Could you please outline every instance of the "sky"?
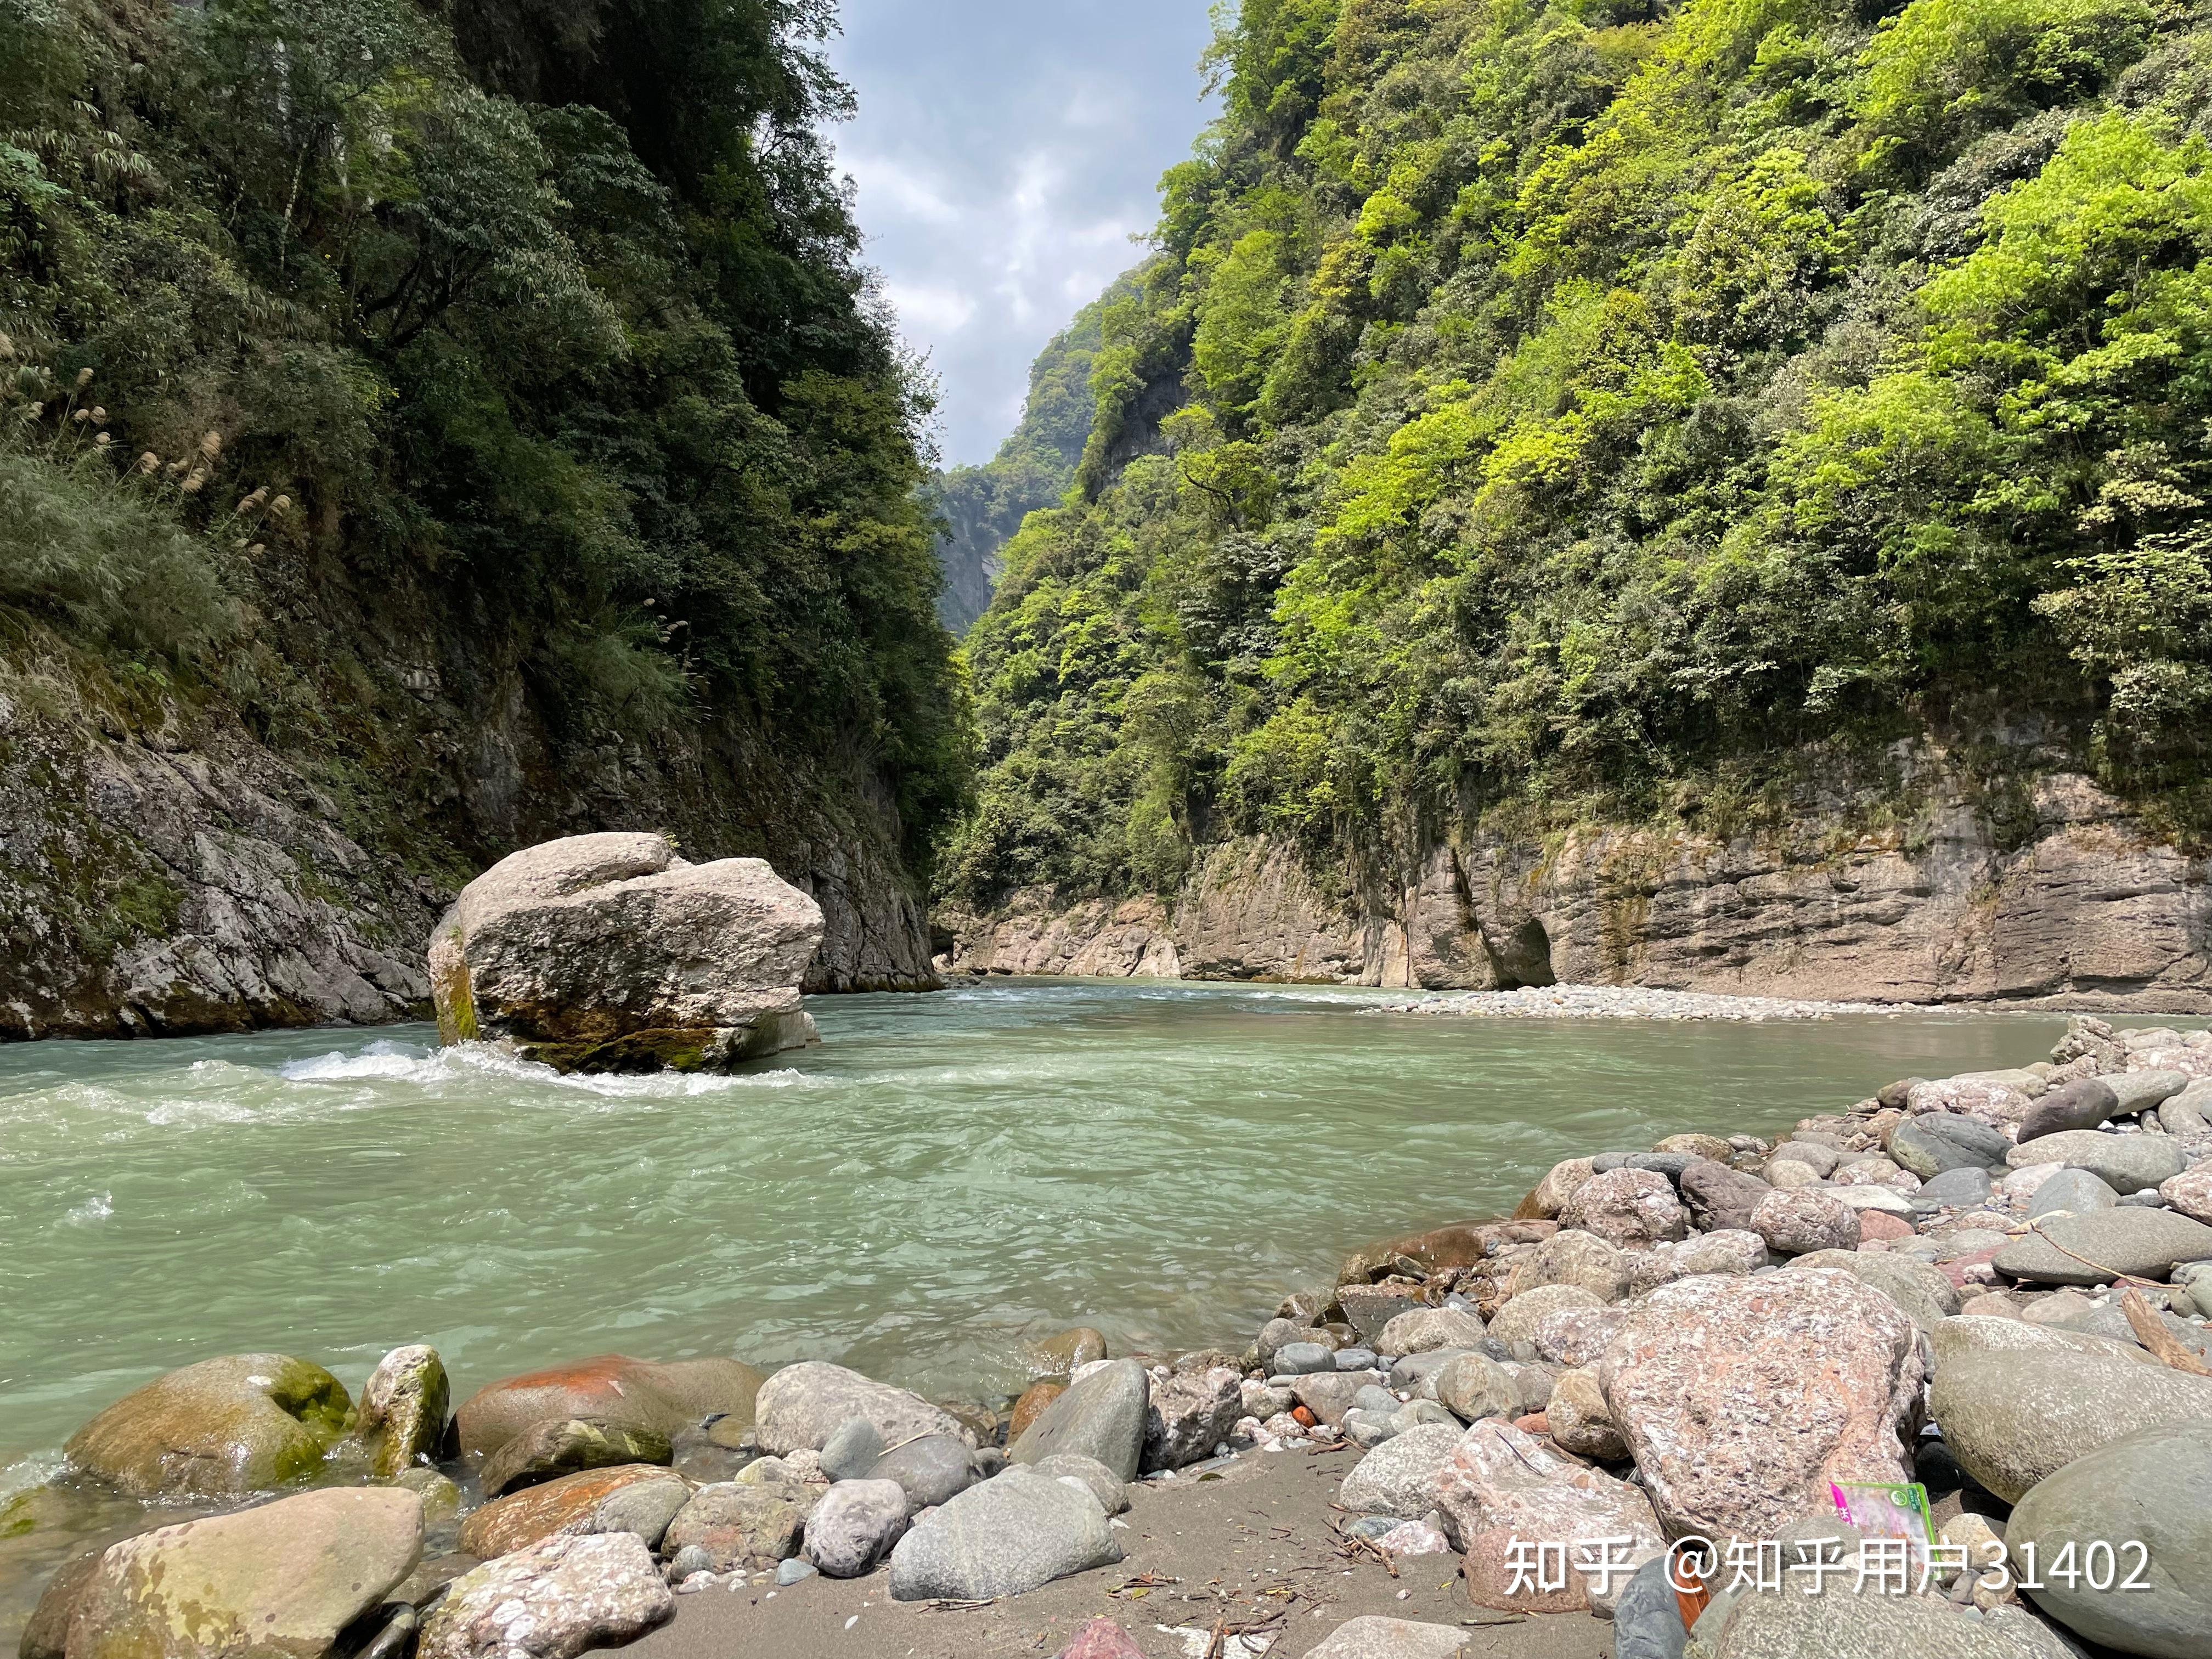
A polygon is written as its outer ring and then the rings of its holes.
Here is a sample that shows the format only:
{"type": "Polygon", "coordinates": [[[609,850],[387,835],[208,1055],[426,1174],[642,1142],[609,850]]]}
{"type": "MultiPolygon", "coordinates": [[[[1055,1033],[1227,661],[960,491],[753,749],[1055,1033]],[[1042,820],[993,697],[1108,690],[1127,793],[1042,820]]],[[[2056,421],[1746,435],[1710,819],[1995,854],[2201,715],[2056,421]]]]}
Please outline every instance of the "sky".
{"type": "Polygon", "coordinates": [[[1206,0],[842,0],[843,33],[830,55],[860,100],[859,118],[833,131],[839,166],[857,184],[859,219],[908,347],[927,352],[942,386],[939,416],[947,464],[987,461],[1019,419],[1030,362],[1079,309],[1143,256],[1130,240],[1154,224],[1159,175],[1185,156],[1211,112],[1201,101],[1197,61],[1210,37],[1206,0]]]}

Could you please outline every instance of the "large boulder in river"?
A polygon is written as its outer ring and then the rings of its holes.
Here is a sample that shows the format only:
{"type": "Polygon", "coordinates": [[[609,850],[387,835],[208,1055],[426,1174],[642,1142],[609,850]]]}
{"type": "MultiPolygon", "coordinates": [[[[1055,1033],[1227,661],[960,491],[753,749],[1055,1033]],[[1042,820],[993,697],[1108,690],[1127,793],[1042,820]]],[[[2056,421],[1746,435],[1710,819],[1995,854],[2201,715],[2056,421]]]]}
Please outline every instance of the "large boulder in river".
{"type": "Polygon", "coordinates": [[[226,1495],[270,1489],[312,1476],[354,1420],[352,1401],[343,1383],[319,1365],[280,1354],[256,1353],[209,1359],[167,1374],[115,1402],[82,1427],[64,1449],[70,1463],[139,1496],[226,1495]]]}
{"type": "Polygon", "coordinates": [[[114,1545],[105,1553],[76,1596],[67,1640],[68,1659],[203,1659],[212,1653],[312,1659],[332,1650],[341,1632],[408,1576],[422,1556],[422,1519],[420,1497],[403,1488],[319,1490],[242,1511],[161,1528],[114,1545]]]}
{"type": "Polygon", "coordinates": [[[489,1454],[538,1422],[556,1419],[586,1419],[652,1430],[671,1438],[712,1417],[734,1417],[749,1423],[765,1377],[759,1370],[735,1359],[710,1358],[658,1364],[611,1353],[500,1380],[484,1387],[461,1406],[457,1414],[458,1441],[464,1454],[489,1454]]]}
{"type": "Polygon", "coordinates": [[[925,1436],[951,1435],[973,1445],[975,1436],[949,1413],[910,1392],[869,1378],[848,1368],[824,1362],[803,1362],[775,1373],[762,1386],[755,1405],[757,1443],[763,1452],[777,1455],[800,1449],[818,1449],[852,1418],[863,1418],[874,1428],[884,1447],[895,1447],[925,1436]]]}
{"type": "Polygon", "coordinates": [[[819,905],[758,859],[730,859],[692,866],[659,833],[605,833],[550,842],[509,856],[470,883],[435,929],[428,953],[439,1024],[447,1042],[491,1038],[563,1071],[715,1070],[815,1040],[811,1020],[800,1008],[800,987],[824,929],[819,905]]]}
{"type": "Polygon", "coordinates": [[[2044,1572],[2045,1588],[2032,1593],[2037,1606],[2083,1638],[2123,1652],[2165,1659],[2193,1659],[2206,1653],[2212,1625],[2212,1436],[2204,1424],[2184,1424],[2132,1435],[2069,1463],[2037,1485],[2020,1501],[2008,1523],[2006,1541],[2015,1559],[2032,1543],[2039,1563],[2057,1563],[2069,1553],[2087,1570],[2079,1576],[2044,1572]],[[2114,1551],[2112,1573],[2091,1553],[2100,1541],[2114,1551]]]}
{"type": "Polygon", "coordinates": [[[1638,1304],[1598,1367],[1607,1405],[1670,1534],[1692,1531],[1715,1539],[1772,1539],[1793,1520],[1833,1514],[1830,1482],[1905,1483],[1924,1375],[1917,1326],[1887,1296],[1833,1268],[1802,1268],[1762,1276],[1699,1276],[1662,1285],[1638,1304]]]}

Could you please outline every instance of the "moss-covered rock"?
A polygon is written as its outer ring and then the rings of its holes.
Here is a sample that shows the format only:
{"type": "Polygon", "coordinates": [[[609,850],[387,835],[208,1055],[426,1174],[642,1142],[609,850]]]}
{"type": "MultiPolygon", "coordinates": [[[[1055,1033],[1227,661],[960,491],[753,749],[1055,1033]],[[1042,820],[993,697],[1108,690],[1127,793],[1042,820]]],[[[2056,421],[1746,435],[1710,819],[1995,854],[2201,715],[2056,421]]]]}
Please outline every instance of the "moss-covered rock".
{"type": "Polygon", "coordinates": [[[313,1363],[279,1354],[255,1353],[210,1359],[168,1373],[125,1396],[88,1422],[67,1443],[64,1453],[75,1467],[138,1495],[234,1494],[275,1488],[312,1477],[356,1419],[351,1397],[335,1376],[313,1363]]]}

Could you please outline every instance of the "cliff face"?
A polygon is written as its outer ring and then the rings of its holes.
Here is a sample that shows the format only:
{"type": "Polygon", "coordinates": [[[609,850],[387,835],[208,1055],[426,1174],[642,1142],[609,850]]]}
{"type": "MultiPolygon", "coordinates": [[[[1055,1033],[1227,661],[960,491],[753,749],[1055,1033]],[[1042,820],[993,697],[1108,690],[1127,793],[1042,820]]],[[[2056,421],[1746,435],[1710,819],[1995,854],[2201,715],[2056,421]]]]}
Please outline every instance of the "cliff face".
{"type": "Polygon", "coordinates": [[[1720,838],[1628,827],[1583,826],[1540,844],[1480,835],[1432,846],[1401,884],[1319,875],[1287,845],[1255,839],[1214,848],[1174,898],[1054,906],[1048,891],[1027,890],[993,915],[940,914],[956,941],[943,964],[975,972],[1139,974],[1446,989],[1584,981],[1790,997],[1936,1002],[2066,1000],[2069,1005],[2178,1012],[2212,1009],[2212,906],[2206,861],[2167,846],[2084,777],[2057,774],[2035,783],[2024,822],[2002,841],[1961,788],[1938,784],[1905,823],[1879,830],[1853,829],[1848,812],[1808,813],[1781,834],[1720,838]]]}
{"type": "Polygon", "coordinates": [[[343,794],[341,784],[258,741],[221,700],[130,699],[98,681],[9,672],[0,664],[0,1037],[168,1035],[424,1017],[429,992],[422,955],[431,927],[470,872],[514,847],[592,829],[671,827],[693,858],[762,855],[822,904],[828,927],[808,981],[811,990],[933,988],[922,911],[900,859],[897,816],[879,781],[778,757],[733,729],[698,728],[654,745],[617,743],[580,757],[558,753],[520,678],[496,678],[476,716],[425,711],[376,762],[386,785],[421,766],[438,803],[343,794]]]}
{"type": "Polygon", "coordinates": [[[664,829],[696,860],[755,854],[816,895],[829,924],[810,981],[819,989],[932,984],[915,866],[963,788],[967,735],[922,494],[925,395],[877,308],[822,130],[847,99],[820,56],[831,19],[817,10],[584,0],[353,0],[341,8],[64,0],[0,9],[0,1036],[112,1035],[401,1018],[425,1006],[422,947],[441,905],[477,871],[522,845],[589,830],[664,829]]]}

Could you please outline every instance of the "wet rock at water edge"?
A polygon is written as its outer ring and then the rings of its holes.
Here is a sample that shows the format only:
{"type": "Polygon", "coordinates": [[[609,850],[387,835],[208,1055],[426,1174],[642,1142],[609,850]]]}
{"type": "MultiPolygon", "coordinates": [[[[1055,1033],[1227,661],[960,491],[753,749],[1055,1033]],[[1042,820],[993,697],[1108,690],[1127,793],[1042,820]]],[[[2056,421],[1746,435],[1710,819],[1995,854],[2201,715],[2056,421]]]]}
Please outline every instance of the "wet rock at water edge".
{"type": "Polygon", "coordinates": [[[444,1440],[451,1404],[449,1381],[440,1354],[428,1345],[410,1345],[387,1352],[363,1386],[356,1430],[370,1449],[373,1473],[387,1480],[410,1468],[435,1462],[444,1440]]]}
{"type": "Polygon", "coordinates": [[[1561,1227],[1591,1233],[1617,1248],[1680,1239],[1687,1229],[1688,1215],[1667,1176],[1653,1170],[1623,1168],[1596,1175],[1576,1188],[1560,1211],[1561,1227]]]}
{"type": "Polygon", "coordinates": [[[651,1555],[635,1534],[621,1533],[580,1537],[556,1536],[497,1559],[459,1577],[423,1620],[417,1659],[571,1659],[587,1650],[620,1645],[665,1623],[673,1614],[675,1602],[651,1555]]]}
{"type": "Polygon", "coordinates": [[[900,1601],[929,1599],[981,1600],[1025,1593],[1053,1580],[1121,1559],[1122,1552],[1096,1498],[1076,1484],[1017,1466],[918,1518],[891,1553],[891,1595],[900,1601]]]}
{"type": "Polygon", "coordinates": [[[2132,1435],[2072,1462],[2042,1481],[2022,1498],[2008,1521],[2005,1540],[2017,1561],[2025,1546],[2034,1545],[2044,1589],[2029,1592],[2037,1607],[2089,1641],[2154,1659],[2191,1659],[2204,1653],[2212,1627],[2212,1425],[2187,1423],[2132,1435]]]}
{"type": "Polygon", "coordinates": [[[2152,1188],[2187,1169],[2189,1159],[2179,1143],[2164,1134],[2118,1134],[2079,1129],[2046,1136],[2015,1146],[2008,1154],[2008,1164],[2015,1168],[2053,1162],[2091,1172],[2123,1196],[2152,1188]]]}
{"type": "Polygon", "coordinates": [[[1151,1389],[1150,1375],[1134,1360],[1111,1361],[1082,1379],[1048,1407],[1007,1452],[1012,1462],[1025,1465],[1060,1451],[1092,1457],[1124,1482],[1136,1479],[1145,1445],[1151,1389]]]}
{"type": "Polygon", "coordinates": [[[1374,1341],[1393,1317],[1424,1306],[1418,1285],[1400,1281],[1387,1280],[1370,1285],[1342,1284],[1338,1286],[1337,1300],[1349,1322],[1363,1340],[1374,1341]]]}
{"type": "Polygon", "coordinates": [[[1103,1334],[1093,1328],[1076,1326],[1035,1345],[1031,1350],[1033,1374],[1041,1376],[1066,1376],[1081,1365],[1095,1363],[1109,1358],[1109,1344],[1103,1334]]]}
{"type": "Polygon", "coordinates": [[[2170,1211],[2116,1207],[2109,1210],[2045,1218],[2037,1222],[2037,1231],[2008,1244],[1993,1257],[1993,1266],[2002,1274],[2040,1284],[2084,1285],[2106,1283],[2123,1275],[2163,1279],[2180,1262],[2212,1258],[2212,1227],[2170,1211]]]}
{"type": "Polygon", "coordinates": [[[486,1458],[478,1473],[479,1484],[487,1498],[494,1498],[567,1474],[591,1469],[644,1464],[668,1465],[674,1455],[670,1437],[655,1429],[586,1419],[553,1419],[535,1424],[486,1458]]]}
{"type": "Polygon", "coordinates": [[[318,1365],[281,1354],[255,1353],[205,1360],[167,1374],[118,1401],[82,1427],[64,1449],[71,1465],[139,1496],[235,1494],[277,1487],[313,1476],[355,1420],[351,1397],[337,1379],[318,1365]]]}
{"type": "Polygon", "coordinates": [[[1598,1367],[1605,1401],[1669,1533],[1766,1539],[1798,1517],[1832,1512],[1829,1483],[1907,1481],[1906,1447],[1917,1430],[1923,1371],[1917,1327],[1887,1297],[1835,1270],[1807,1267],[1755,1277],[1703,1276],[1656,1289],[1636,1310],[1598,1367]]]}
{"type": "Polygon", "coordinates": [[[1555,1219],[1574,1191],[1595,1174],[1593,1160],[1587,1157],[1565,1160],[1553,1167],[1524,1200],[1516,1214],[1516,1219],[1555,1219]]]}
{"type": "Polygon", "coordinates": [[[1206,1460],[1232,1431],[1242,1413],[1242,1375],[1228,1367],[1217,1367],[1200,1371],[1150,1377],[1145,1443],[1139,1468],[1147,1472],[1180,1468],[1206,1460]]]}
{"type": "Polygon", "coordinates": [[[249,1510],[156,1529],[116,1545],[101,1555],[76,1594],[66,1642],[70,1659],[202,1659],[209,1653],[281,1654],[309,1659],[331,1652],[340,1633],[407,1577],[421,1557],[422,1532],[420,1498],[402,1488],[369,1488],[309,1492],[249,1510]]]}
{"type": "Polygon", "coordinates": [[[972,1444],[975,1437],[951,1414],[908,1391],[875,1381],[848,1368],[823,1362],[802,1362],[775,1373],[763,1384],[754,1405],[757,1438],[762,1450],[771,1455],[819,1449],[851,1418],[862,1417],[872,1425],[886,1448],[927,1435],[949,1435],[972,1444]]]}
{"type": "Polygon", "coordinates": [[[534,1424],[550,1419],[586,1419],[654,1430],[672,1438],[712,1417],[720,1418],[716,1430],[725,1434],[750,1425],[763,1373],[740,1361],[713,1358],[658,1364],[611,1353],[499,1380],[479,1390],[461,1406],[455,1416],[459,1447],[465,1454],[489,1454],[534,1424]]]}
{"type": "Polygon", "coordinates": [[[2212,1380],[2122,1356],[2015,1349],[1959,1352],[1940,1347],[1929,1406],[1958,1463],[1998,1498],[2016,1504],[2037,1484],[2075,1461],[2133,1433],[2184,1425],[2212,1434],[2212,1380]]]}
{"type": "Polygon", "coordinates": [[[428,959],[441,1031],[447,1042],[489,1039],[565,1072],[712,1071],[818,1040],[800,1004],[800,987],[825,925],[818,904],[758,859],[726,859],[696,866],[680,858],[667,836],[647,832],[588,835],[546,842],[509,856],[470,883],[432,934],[428,959]]]}
{"type": "Polygon", "coordinates": [[[849,1480],[835,1482],[805,1519],[805,1555],[828,1577],[855,1578],[867,1572],[889,1553],[907,1528],[908,1512],[905,1493],[895,1481],[872,1480],[849,1480]]]}
{"type": "MultiPolygon", "coordinates": [[[[1255,1343],[1256,1361],[1263,1372],[1273,1375],[1277,1369],[1277,1358],[1283,1349],[1292,1346],[1314,1345],[1315,1334],[1313,1328],[1293,1320],[1279,1318],[1269,1321],[1261,1328],[1255,1343]]],[[[1316,1364],[1305,1369],[1321,1369],[1316,1364]]]]}
{"type": "Polygon", "coordinates": [[[512,1553],[557,1534],[583,1534],[600,1531],[603,1506],[627,1487],[649,1482],[684,1484],[667,1469],[657,1466],[641,1465],[581,1472],[525,1488],[496,1499],[467,1515],[459,1534],[461,1549],[484,1559],[512,1553]]]}

